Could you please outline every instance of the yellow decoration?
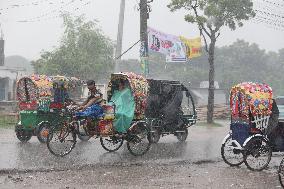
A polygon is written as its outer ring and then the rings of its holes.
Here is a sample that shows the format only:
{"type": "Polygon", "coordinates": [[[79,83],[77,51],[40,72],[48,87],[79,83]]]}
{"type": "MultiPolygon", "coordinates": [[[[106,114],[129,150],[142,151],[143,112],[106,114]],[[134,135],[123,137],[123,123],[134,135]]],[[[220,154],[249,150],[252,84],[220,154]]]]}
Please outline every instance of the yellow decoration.
{"type": "Polygon", "coordinates": [[[201,55],[201,38],[199,37],[191,39],[188,39],[182,36],[180,36],[180,40],[185,44],[186,48],[186,52],[187,56],[189,59],[197,57],[200,57],[201,55]]]}

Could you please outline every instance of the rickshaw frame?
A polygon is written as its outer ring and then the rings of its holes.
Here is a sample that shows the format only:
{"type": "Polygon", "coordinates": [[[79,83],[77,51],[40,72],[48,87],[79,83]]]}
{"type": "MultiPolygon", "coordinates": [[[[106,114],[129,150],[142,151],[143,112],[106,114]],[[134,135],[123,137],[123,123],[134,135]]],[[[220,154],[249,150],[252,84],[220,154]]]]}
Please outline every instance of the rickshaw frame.
{"type": "MultiPolygon", "coordinates": [[[[59,121],[63,121],[60,119],[65,119],[60,115],[64,105],[65,101],[64,97],[62,102],[53,102],[52,98],[55,98],[52,87],[53,88],[56,83],[60,81],[64,81],[63,85],[67,85],[71,86],[71,81],[74,80],[79,87],[80,80],[73,77],[58,76],[30,75],[32,76],[24,77],[20,78],[17,83],[17,96],[19,108],[19,122],[15,127],[15,131],[18,139],[22,142],[27,142],[33,136],[37,136],[38,140],[42,143],[46,142],[48,133],[51,126],[56,124],[59,121]],[[69,81],[69,83],[65,82],[69,81]]],[[[66,88],[63,90],[67,90],[66,88]]]]}
{"type": "Polygon", "coordinates": [[[231,166],[236,166],[240,165],[244,162],[250,170],[260,171],[266,168],[271,160],[272,152],[271,144],[267,136],[266,130],[269,125],[269,119],[273,111],[271,111],[273,102],[272,97],[272,89],[266,84],[248,82],[244,82],[232,87],[230,94],[231,120],[230,131],[222,141],[221,151],[221,155],[225,163],[229,164],[231,166]],[[250,158],[255,158],[254,162],[257,162],[261,152],[259,152],[264,150],[267,154],[267,158],[263,165],[259,167],[253,167],[253,161],[250,161],[250,158]],[[225,154],[231,150],[232,150],[233,155],[237,160],[231,159],[225,154]],[[229,150],[225,150],[228,146],[229,150]]]}

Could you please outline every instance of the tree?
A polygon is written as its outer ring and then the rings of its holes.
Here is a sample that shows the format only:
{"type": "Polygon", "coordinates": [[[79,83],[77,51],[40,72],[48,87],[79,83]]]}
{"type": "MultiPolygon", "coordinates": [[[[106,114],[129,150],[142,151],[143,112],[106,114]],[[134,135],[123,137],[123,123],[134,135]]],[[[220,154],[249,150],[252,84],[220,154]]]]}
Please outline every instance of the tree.
{"type": "Polygon", "coordinates": [[[206,52],[208,53],[209,71],[209,79],[208,100],[207,123],[213,123],[214,103],[214,82],[215,76],[214,63],[215,45],[217,40],[220,35],[220,29],[224,26],[228,26],[230,29],[235,30],[237,26],[243,26],[243,20],[247,20],[251,17],[255,16],[253,9],[253,4],[251,0],[172,0],[168,6],[172,12],[182,8],[188,11],[188,15],[185,15],[185,20],[190,23],[196,23],[200,31],[200,35],[204,38],[206,52]],[[207,42],[207,41],[209,41],[209,47],[207,42]]]}
{"type": "Polygon", "coordinates": [[[101,30],[97,27],[96,22],[89,21],[85,21],[84,17],[77,17],[73,19],[70,15],[64,13],[63,18],[64,33],[61,39],[59,47],[51,51],[46,51],[42,52],[40,59],[33,62],[36,72],[41,74],[56,75],[56,74],[69,76],[73,76],[85,79],[106,80],[113,69],[113,42],[108,38],[103,35],[101,30]]]}

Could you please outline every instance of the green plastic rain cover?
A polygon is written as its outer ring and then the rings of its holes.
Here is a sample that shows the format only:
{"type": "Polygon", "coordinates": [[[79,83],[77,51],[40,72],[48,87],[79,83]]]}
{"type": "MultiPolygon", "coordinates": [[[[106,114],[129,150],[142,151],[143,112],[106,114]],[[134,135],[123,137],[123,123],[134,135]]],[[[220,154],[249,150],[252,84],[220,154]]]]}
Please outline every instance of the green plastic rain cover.
{"type": "Polygon", "coordinates": [[[117,132],[119,132],[126,133],[127,129],[131,126],[131,122],[132,122],[134,116],[135,106],[134,98],[130,89],[128,88],[126,88],[120,91],[116,90],[115,90],[111,98],[111,101],[113,101],[116,107],[115,108],[115,116],[114,127],[117,132]]]}

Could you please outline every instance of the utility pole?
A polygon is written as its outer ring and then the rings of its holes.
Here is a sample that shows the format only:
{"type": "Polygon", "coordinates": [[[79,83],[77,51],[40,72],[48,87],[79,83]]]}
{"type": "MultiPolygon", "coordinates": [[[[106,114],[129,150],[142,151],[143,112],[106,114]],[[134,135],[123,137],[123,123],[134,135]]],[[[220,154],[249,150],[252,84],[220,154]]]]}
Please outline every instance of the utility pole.
{"type": "Polygon", "coordinates": [[[121,58],[120,56],[122,52],[122,46],[123,30],[124,20],[125,4],[125,0],[121,0],[120,6],[119,21],[118,27],[117,40],[117,44],[115,54],[116,59],[118,56],[119,58],[115,60],[115,72],[116,72],[120,71],[118,69],[119,66],[118,65],[120,62],[121,58]]]}
{"type": "Polygon", "coordinates": [[[147,76],[149,63],[148,48],[148,41],[147,24],[147,20],[149,17],[150,8],[148,7],[148,3],[153,2],[153,0],[147,1],[149,0],[140,0],[139,9],[140,7],[140,39],[141,43],[140,54],[141,65],[144,67],[144,71],[145,77],[147,76]]]}
{"type": "Polygon", "coordinates": [[[5,57],[4,50],[4,37],[3,32],[1,27],[1,23],[0,25],[0,31],[1,29],[0,33],[1,31],[0,36],[0,66],[4,66],[5,57]]]}

